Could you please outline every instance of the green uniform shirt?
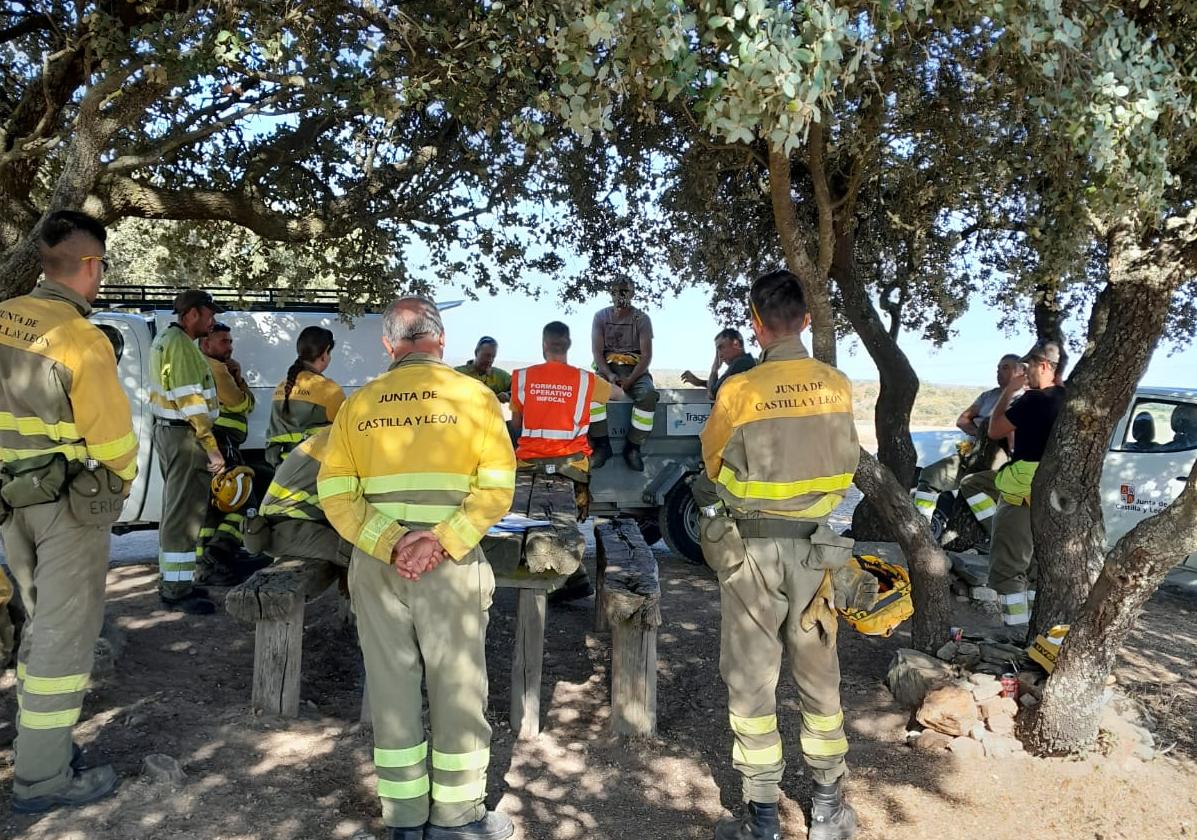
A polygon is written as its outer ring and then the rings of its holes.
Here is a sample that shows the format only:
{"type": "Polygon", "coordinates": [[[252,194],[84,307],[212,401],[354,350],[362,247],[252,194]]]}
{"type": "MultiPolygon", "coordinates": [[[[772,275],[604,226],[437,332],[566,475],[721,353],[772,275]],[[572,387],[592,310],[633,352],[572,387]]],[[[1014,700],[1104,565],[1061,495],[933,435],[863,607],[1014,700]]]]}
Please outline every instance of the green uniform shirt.
{"type": "Polygon", "coordinates": [[[512,377],[510,373],[493,366],[487,373],[483,374],[476,369],[472,361],[455,368],[457,372],[463,373],[483,383],[497,396],[504,393],[510,393],[512,385],[512,377]]]}

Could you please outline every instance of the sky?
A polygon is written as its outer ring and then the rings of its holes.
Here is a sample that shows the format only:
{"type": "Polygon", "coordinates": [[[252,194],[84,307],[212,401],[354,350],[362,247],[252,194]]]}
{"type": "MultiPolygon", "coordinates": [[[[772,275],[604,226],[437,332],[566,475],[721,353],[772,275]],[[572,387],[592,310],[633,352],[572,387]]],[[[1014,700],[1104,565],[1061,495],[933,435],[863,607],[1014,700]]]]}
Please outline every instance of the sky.
{"type": "MultiPolygon", "coordinates": [[[[574,344],[570,361],[587,367],[590,363],[589,332],[594,311],[610,302],[604,297],[587,306],[567,310],[555,299],[553,288],[546,288],[538,301],[515,295],[480,298],[445,313],[447,360],[459,365],[471,358],[478,337],[492,335],[499,343],[498,363],[501,368],[540,362],[540,330],[547,321],[562,320],[570,326],[574,344]]],[[[991,387],[998,358],[1006,352],[1026,353],[1034,342],[1028,330],[1008,336],[997,327],[997,319],[984,307],[973,308],[958,321],[956,337],[942,349],[908,335],[900,340],[922,381],[935,384],[980,385],[991,387]]],[[[705,377],[713,359],[713,336],[725,326],[736,326],[747,336],[752,333],[747,324],[724,325],[716,322],[709,309],[706,289],[691,289],[655,304],[641,302],[641,306],[651,317],[654,329],[654,368],[677,370],[688,368],[705,377]]],[[[1182,352],[1168,357],[1166,348],[1158,349],[1141,384],[1154,386],[1197,387],[1197,348],[1192,343],[1182,352]]],[[[879,376],[866,351],[853,339],[841,341],[838,366],[854,380],[875,380],[879,376]]],[[[436,296],[440,300],[456,299],[448,290],[436,296]]]]}

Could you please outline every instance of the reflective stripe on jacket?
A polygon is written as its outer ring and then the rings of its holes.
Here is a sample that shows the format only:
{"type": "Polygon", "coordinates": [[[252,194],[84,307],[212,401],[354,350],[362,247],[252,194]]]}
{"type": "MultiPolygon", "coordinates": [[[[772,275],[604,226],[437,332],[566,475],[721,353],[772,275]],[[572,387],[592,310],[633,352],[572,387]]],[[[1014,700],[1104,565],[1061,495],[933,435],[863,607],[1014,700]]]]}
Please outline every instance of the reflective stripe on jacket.
{"type": "Polygon", "coordinates": [[[255,401],[251,390],[247,387],[243,389],[238,385],[225,363],[210,357],[206,357],[212,373],[216,388],[219,407],[219,414],[214,425],[222,430],[227,439],[236,446],[242,445],[246,440],[248,431],[248,418],[254,407],[255,401]]]}
{"type": "Polygon", "coordinates": [[[442,545],[455,560],[465,557],[481,540],[486,531],[509,511],[515,486],[515,457],[497,398],[488,388],[430,355],[410,353],[387,372],[353,394],[336,416],[319,476],[319,495],[325,514],[342,537],[379,560],[389,563],[393,546],[411,526],[430,526],[442,545]]]}
{"type": "Polygon", "coordinates": [[[97,461],[126,481],[135,477],[138,442],[134,435],[129,404],[119,382],[114,350],[104,333],[84,317],[92,311],[85,299],[59,284],[44,280],[29,294],[0,303],[0,458],[6,465],[58,452],[71,462],[97,461]]]}
{"type": "Polygon", "coordinates": [[[336,382],[310,370],[303,370],[298,374],[289,399],[288,408],[284,408],[286,384],[285,380],[276,387],[272,400],[271,414],[266,437],[267,445],[279,444],[289,449],[332,423],[346,398],[344,392],[336,382]]]}
{"type": "Polygon", "coordinates": [[[860,454],[852,411],[851,383],[839,370],[809,357],[797,336],[779,341],[767,348],[759,365],[727,380],[721,388],[701,436],[705,470],[725,504],[732,510],[803,519],[821,519],[834,510],[851,484],[860,454]]]}
{"type": "Polygon", "coordinates": [[[610,398],[610,385],[592,373],[555,360],[514,372],[512,390],[512,411],[521,414],[522,430],[515,453],[519,459],[558,458],[579,453],[589,455],[592,451],[587,436],[590,426],[591,402],[606,403],[610,398]]]}
{"type": "Polygon", "coordinates": [[[325,428],[296,447],[277,470],[259,509],[259,515],[270,517],[283,517],[321,522],[326,521],[318,493],[318,478],[322,460],[328,445],[329,429],[325,428]]]}
{"type": "Polygon", "coordinates": [[[219,414],[219,406],[214,378],[206,359],[195,343],[178,324],[173,323],[156,337],[151,350],[151,382],[150,395],[152,412],[155,418],[178,421],[187,421],[192,427],[198,440],[206,451],[214,451],[218,448],[212,429],[219,414]]]}

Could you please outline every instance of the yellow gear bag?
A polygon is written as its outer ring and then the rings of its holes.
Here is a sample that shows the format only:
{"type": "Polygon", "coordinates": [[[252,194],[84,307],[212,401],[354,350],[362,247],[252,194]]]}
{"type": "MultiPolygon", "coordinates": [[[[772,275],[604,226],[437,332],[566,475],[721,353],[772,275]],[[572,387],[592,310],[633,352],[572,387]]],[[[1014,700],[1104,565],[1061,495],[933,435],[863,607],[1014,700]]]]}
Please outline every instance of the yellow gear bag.
{"type": "Polygon", "coordinates": [[[873,555],[856,555],[849,563],[857,565],[861,570],[876,577],[879,582],[879,590],[875,601],[871,607],[854,609],[842,608],[836,610],[853,628],[864,635],[889,637],[900,624],[914,614],[909,574],[906,569],[886,562],[873,555]]]}
{"type": "Polygon", "coordinates": [[[1053,672],[1061,646],[1070,629],[1070,625],[1056,625],[1049,629],[1046,635],[1042,634],[1038,635],[1027,649],[1028,657],[1044,668],[1049,675],[1053,672]]]}

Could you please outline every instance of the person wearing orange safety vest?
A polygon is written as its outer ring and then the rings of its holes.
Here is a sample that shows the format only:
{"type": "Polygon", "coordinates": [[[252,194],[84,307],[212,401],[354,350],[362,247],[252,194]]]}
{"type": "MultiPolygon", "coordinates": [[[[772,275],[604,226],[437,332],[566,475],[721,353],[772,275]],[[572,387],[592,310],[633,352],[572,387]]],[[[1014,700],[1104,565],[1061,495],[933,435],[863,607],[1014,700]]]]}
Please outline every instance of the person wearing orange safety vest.
{"type": "MultiPolygon", "coordinates": [[[[604,405],[611,399],[613,386],[593,373],[568,365],[568,352],[572,344],[568,325],[555,320],[546,325],[542,332],[542,352],[545,363],[514,371],[512,379],[511,410],[511,428],[518,437],[516,455],[520,469],[569,478],[574,482],[579,521],[587,519],[590,502],[589,486],[590,477],[589,460],[592,450],[588,435],[590,423],[590,406],[595,403],[604,405]]],[[[588,596],[593,592],[584,567],[580,567],[550,598],[557,602],[588,596]]]]}
{"type": "Polygon", "coordinates": [[[733,764],[743,778],[744,815],[719,821],[715,840],[754,840],[779,836],[779,786],[785,766],[777,716],[776,689],[783,652],[788,654],[801,705],[800,746],[815,783],[809,839],[846,840],[855,834],[856,814],[842,801],[841,784],[848,748],[840,702],[833,573],[851,561],[852,541],[834,534],[825,523],[850,486],[859,456],[850,382],[839,370],[809,357],[799,337],[810,321],[800,283],[794,274],[780,269],[754,281],[750,294],[753,329],[764,351],[758,366],[728,379],[720,389],[700,438],[705,469],[692,487],[703,516],[700,525],[704,557],[719,577],[722,615],[720,669],[729,693],[730,722],[734,738],[733,764]]]}
{"type": "Polygon", "coordinates": [[[119,382],[113,346],[103,332],[87,320],[107,266],[105,229],[97,220],[76,211],[58,211],[44,219],[37,238],[45,277],[29,294],[0,303],[0,527],[8,566],[27,612],[17,663],[17,712],[12,809],[24,814],[92,802],[111,793],[119,781],[111,765],[83,768],[80,750],[72,744],[72,728],[80,717],[103,617],[111,531],[137,470],[138,441],[133,430],[130,407],[119,382]]]}
{"type": "Polygon", "coordinates": [[[482,536],[510,510],[515,488],[515,456],[497,397],[482,383],[444,364],[444,327],[434,303],[413,296],[394,301],[383,317],[383,344],[393,361],[389,371],[351,395],[334,419],[319,476],[318,492],[324,513],[341,536],[355,546],[349,570],[349,588],[365,662],[375,744],[374,756],[384,820],[394,840],[504,839],[515,833],[510,817],[486,810],[485,795],[491,728],[486,718],[487,692],[485,632],[496,579],[480,547],[482,536]],[[421,680],[427,682],[432,732],[431,750],[423,728],[421,680]]]}

